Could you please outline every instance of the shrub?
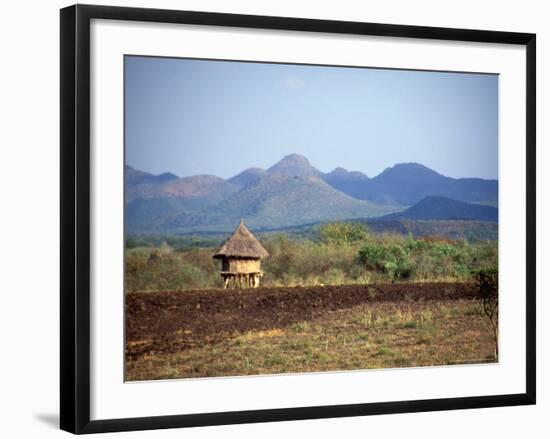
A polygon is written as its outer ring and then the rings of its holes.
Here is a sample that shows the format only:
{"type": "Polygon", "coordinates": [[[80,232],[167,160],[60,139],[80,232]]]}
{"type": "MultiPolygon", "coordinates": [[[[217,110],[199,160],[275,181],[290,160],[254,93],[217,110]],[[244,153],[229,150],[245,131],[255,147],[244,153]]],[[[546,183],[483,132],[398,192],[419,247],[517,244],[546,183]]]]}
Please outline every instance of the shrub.
{"type": "Polygon", "coordinates": [[[337,222],[324,225],[320,227],[319,232],[322,242],[326,244],[343,245],[348,245],[357,242],[365,241],[369,236],[367,227],[365,225],[356,223],[346,223],[337,222]]]}
{"type": "Polygon", "coordinates": [[[363,264],[368,268],[378,270],[388,274],[390,278],[394,280],[399,279],[405,279],[410,277],[412,273],[412,263],[409,252],[405,246],[394,244],[387,245],[374,243],[365,243],[359,250],[357,256],[358,261],[363,264]]]}
{"type": "Polygon", "coordinates": [[[185,253],[175,253],[167,244],[156,248],[137,248],[126,251],[125,275],[126,291],[183,290],[181,289],[201,288],[219,286],[220,280],[212,257],[212,250],[208,249],[199,250],[195,249],[185,253]]]}
{"type": "Polygon", "coordinates": [[[390,238],[372,239],[362,245],[357,252],[356,261],[368,270],[374,271],[385,275],[388,279],[395,280],[413,278],[419,280],[450,279],[471,279],[475,270],[482,264],[497,264],[497,248],[496,243],[471,245],[461,241],[415,239],[410,235],[405,239],[390,238]]]}
{"type": "Polygon", "coordinates": [[[295,242],[290,240],[283,235],[279,235],[270,241],[266,243],[266,249],[270,255],[264,262],[263,265],[264,270],[269,273],[270,277],[277,278],[282,278],[286,275],[289,275],[294,265],[294,260],[296,256],[298,248],[295,242]]]}
{"type": "Polygon", "coordinates": [[[381,270],[384,267],[385,249],[383,245],[372,242],[366,242],[359,250],[357,256],[358,261],[364,265],[368,268],[381,270]]]}
{"type": "MultiPolygon", "coordinates": [[[[376,282],[407,280],[431,281],[442,280],[473,280],[481,268],[498,265],[498,246],[496,242],[489,242],[472,244],[468,242],[433,239],[417,239],[395,234],[367,235],[354,232],[355,228],[348,228],[349,223],[342,223],[343,227],[331,225],[327,230],[331,231],[323,240],[293,239],[284,234],[267,236],[260,239],[270,255],[261,262],[265,275],[260,283],[265,286],[371,283],[376,282]]],[[[187,245],[193,240],[186,238],[186,246],[182,246],[183,238],[171,240],[159,238],[156,245],[136,246],[136,240],[126,250],[125,278],[127,291],[168,290],[221,287],[221,279],[219,275],[219,263],[212,258],[220,245],[209,246],[205,238],[200,245],[187,245]]]]}

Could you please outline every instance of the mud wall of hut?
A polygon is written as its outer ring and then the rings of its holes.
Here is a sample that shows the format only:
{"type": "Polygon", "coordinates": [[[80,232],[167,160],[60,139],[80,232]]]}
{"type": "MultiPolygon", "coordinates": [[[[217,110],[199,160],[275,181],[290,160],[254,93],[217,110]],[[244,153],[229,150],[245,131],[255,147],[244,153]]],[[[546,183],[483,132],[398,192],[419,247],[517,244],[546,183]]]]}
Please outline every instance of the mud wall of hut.
{"type": "Polygon", "coordinates": [[[257,273],[261,271],[260,266],[260,259],[224,259],[222,262],[222,272],[236,273],[240,273],[244,274],[249,273],[257,273]]]}

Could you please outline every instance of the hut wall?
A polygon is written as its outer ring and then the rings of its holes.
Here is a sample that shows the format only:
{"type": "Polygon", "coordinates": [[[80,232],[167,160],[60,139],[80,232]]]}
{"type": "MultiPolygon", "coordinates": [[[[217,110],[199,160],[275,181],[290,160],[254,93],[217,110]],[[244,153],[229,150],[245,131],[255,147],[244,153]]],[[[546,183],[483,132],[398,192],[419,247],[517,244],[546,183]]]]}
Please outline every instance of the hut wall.
{"type": "Polygon", "coordinates": [[[228,269],[223,268],[222,270],[234,273],[256,273],[261,271],[260,266],[260,259],[228,259],[227,261],[228,269]]]}
{"type": "Polygon", "coordinates": [[[230,270],[229,260],[228,259],[224,257],[222,260],[221,269],[222,272],[229,272],[230,270]]]}

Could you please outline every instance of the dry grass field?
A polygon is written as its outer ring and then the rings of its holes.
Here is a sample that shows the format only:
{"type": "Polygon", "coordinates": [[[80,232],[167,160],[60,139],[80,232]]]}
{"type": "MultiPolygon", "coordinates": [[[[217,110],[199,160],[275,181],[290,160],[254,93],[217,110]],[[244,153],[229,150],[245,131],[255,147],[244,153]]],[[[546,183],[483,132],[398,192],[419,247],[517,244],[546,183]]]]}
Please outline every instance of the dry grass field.
{"type": "Polygon", "coordinates": [[[480,305],[474,298],[474,285],[469,283],[397,283],[365,286],[300,287],[296,288],[262,288],[254,290],[202,290],[181,292],[135,293],[126,295],[126,366],[125,377],[128,381],[176,378],[227,376],[425,366],[492,362],[496,361],[491,326],[480,305]]]}

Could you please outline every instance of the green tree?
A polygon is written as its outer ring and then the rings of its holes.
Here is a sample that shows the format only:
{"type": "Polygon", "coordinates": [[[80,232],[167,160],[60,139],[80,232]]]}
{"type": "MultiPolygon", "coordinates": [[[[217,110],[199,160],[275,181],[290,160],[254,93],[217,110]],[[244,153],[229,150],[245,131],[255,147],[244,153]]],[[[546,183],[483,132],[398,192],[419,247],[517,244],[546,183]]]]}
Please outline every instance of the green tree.
{"type": "Polygon", "coordinates": [[[369,236],[367,227],[364,225],[356,223],[349,223],[336,222],[322,225],[319,230],[322,242],[331,245],[348,245],[357,242],[365,241],[369,236]]]}

